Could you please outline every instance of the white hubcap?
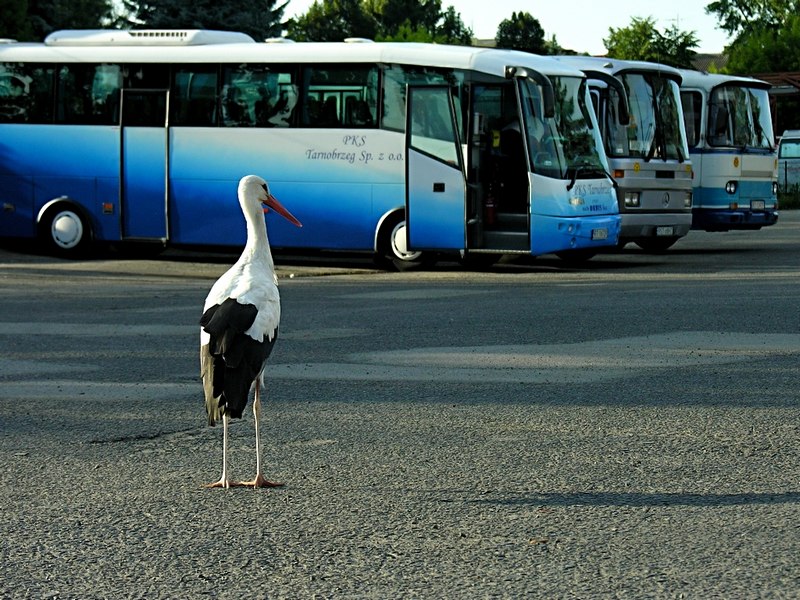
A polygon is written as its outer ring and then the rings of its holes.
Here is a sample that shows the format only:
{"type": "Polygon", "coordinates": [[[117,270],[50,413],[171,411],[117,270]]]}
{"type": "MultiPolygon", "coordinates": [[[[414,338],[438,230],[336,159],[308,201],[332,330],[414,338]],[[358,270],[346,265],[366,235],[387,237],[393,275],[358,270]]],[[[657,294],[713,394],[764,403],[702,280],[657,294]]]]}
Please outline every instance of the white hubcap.
{"type": "Polygon", "coordinates": [[[396,225],[391,236],[392,251],[395,256],[401,259],[410,261],[418,259],[421,255],[421,252],[409,251],[407,246],[406,225],[405,220],[396,225]]]}
{"type": "Polygon", "coordinates": [[[72,211],[63,211],[56,215],[52,222],[51,231],[52,238],[56,245],[65,249],[70,249],[75,247],[79,244],[83,237],[83,226],[80,217],[72,211]]]}

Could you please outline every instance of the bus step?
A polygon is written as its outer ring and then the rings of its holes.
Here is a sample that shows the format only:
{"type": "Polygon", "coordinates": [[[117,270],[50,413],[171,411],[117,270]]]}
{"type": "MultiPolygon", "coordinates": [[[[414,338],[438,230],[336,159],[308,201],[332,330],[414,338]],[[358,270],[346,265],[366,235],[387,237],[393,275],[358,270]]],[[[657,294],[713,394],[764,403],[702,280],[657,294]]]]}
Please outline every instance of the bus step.
{"type": "Polygon", "coordinates": [[[528,228],[528,218],[527,214],[521,213],[509,213],[501,212],[496,215],[496,221],[495,228],[500,229],[526,232],[528,228]]]}
{"type": "Polygon", "coordinates": [[[483,248],[487,249],[511,251],[530,250],[529,240],[527,231],[484,231],[483,242],[483,248]]]}

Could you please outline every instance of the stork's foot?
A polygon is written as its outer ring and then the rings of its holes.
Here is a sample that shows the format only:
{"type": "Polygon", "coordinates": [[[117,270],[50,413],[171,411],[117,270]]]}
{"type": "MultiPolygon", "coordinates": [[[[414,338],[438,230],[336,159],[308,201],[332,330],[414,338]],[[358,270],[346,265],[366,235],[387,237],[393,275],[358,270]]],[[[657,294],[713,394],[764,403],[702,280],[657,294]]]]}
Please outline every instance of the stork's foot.
{"type": "Polygon", "coordinates": [[[234,481],[227,479],[220,479],[219,481],[212,483],[206,484],[202,487],[207,488],[222,488],[227,489],[233,487],[241,486],[243,484],[240,482],[234,481]]]}
{"type": "Polygon", "coordinates": [[[237,485],[245,487],[262,488],[270,488],[283,487],[285,484],[281,482],[276,482],[268,480],[260,474],[258,474],[255,479],[250,481],[238,482],[237,485]]]}

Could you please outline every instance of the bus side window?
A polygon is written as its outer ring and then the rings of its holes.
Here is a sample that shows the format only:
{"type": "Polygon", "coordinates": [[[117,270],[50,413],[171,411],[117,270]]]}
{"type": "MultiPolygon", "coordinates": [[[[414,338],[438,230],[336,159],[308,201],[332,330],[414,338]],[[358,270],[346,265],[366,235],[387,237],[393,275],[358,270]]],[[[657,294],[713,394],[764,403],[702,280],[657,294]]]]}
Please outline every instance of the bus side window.
{"type": "Polygon", "coordinates": [[[216,125],[217,119],[217,67],[205,65],[190,65],[176,69],[173,76],[172,115],[172,122],[176,125],[184,125],[212,127],[216,125]]]}
{"type": "Polygon", "coordinates": [[[50,65],[42,65],[15,63],[0,64],[0,122],[13,123],[51,123],[53,114],[53,87],[54,67],[50,65]]]}
{"type": "Polygon", "coordinates": [[[56,122],[71,124],[119,124],[119,98],[122,81],[121,71],[119,65],[93,65],[71,64],[61,66],[58,73],[58,93],[56,115],[56,122]]]}
{"type": "Polygon", "coordinates": [[[297,102],[297,94],[293,70],[282,65],[277,67],[261,64],[242,64],[235,66],[223,66],[221,109],[221,124],[226,127],[288,127],[292,124],[294,108],[297,102]]]}
{"type": "Polygon", "coordinates": [[[462,103],[460,99],[464,97],[464,88],[463,73],[452,69],[440,69],[427,67],[400,65],[388,65],[383,71],[382,83],[383,87],[381,121],[380,128],[396,131],[404,131],[406,115],[406,84],[432,84],[436,85],[445,84],[451,86],[455,100],[456,120],[460,133],[464,136],[464,119],[462,113],[462,103]]]}
{"type": "Polygon", "coordinates": [[[684,91],[680,94],[686,133],[687,142],[689,147],[694,147],[698,145],[700,141],[702,105],[702,95],[698,92],[684,91]]]}
{"type": "Polygon", "coordinates": [[[302,121],[303,125],[309,127],[375,127],[377,110],[378,82],[377,69],[374,65],[330,66],[320,67],[308,67],[304,69],[303,80],[305,102],[302,121]]]}

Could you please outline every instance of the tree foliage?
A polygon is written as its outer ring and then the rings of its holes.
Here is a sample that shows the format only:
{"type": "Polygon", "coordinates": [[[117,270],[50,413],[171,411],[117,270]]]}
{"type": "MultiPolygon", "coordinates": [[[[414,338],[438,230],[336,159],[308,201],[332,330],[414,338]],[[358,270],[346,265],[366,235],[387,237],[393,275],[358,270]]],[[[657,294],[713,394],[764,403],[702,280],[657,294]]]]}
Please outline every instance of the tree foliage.
{"type": "Polygon", "coordinates": [[[28,40],[32,39],[32,33],[27,16],[28,6],[28,0],[0,0],[0,38],[8,38],[20,40],[28,40]]]}
{"type": "Polygon", "coordinates": [[[730,35],[735,36],[765,29],[779,29],[788,17],[797,14],[800,7],[800,0],[715,0],[707,5],[705,9],[706,13],[716,15],[719,21],[719,27],[730,35]]]}
{"type": "Polygon", "coordinates": [[[697,47],[699,41],[694,32],[683,31],[675,26],[670,27],[662,33],[657,30],[654,18],[649,18],[632,17],[630,26],[622,28],[609,28],[609,36],[603,40],[609,57],[630,60],[639,60],[655,62],[681,68],[689,68],[696,53],[693,49],[697,47]]]}
{"type": "Polygon", "coordinates": [[[785,71],[800,71],[800,15],[792,15],[787,17],[780,27],[775,29],[767,27],[752,30],[739,36],[731,45],[728,50],[729,58],[726,70],[732,73],[746,74],[785,71]]]}
{"type": "Polygon", "coordinates": [[[375,17],[379,25],[378,35],[385,37],[391,36],[404,26],[408,26],[413,30],[423,29],[433,35],[442,16],[441,0],[365,0],[366,9],[375,17]]]}
{"type": "Polygon", "coordinates": [[[450,6],[442,13],[440,21],[437,25],[436,30],[437,42],[460,45],[471,45],[474,34],[472,30],[465,25],[460,15],[453,6],[450,6]]]}
{"type": "Polygon", "coordinates": [[[289,38],[299,41],[341,41],[349,37],[374,38],[377,32],[378,24],[374,17],[366,11],[360,0],[315,0],[306,13],[289,21],[287,25],[287,34],[289,38]]]}
{"type": "Polygon", "coordinates": [[[459,15],[451,5],[446,11],[442,12],[440,0],[316,0],[305,14],[290,20],[287,29],[288,37],[300,41],[340,41],[348,37],[362,37],[385,41],[400,41],[433,42],[470,45],[473,32],[464,24],[459,15]]]}
{"type": "Polygon", "coordinates": [[[496,47],[524,51],[539,54],[546,54],[548,50],[543,28],[538,20],[529,13],[521,11],[513,12],[510,19],[505,19],[499,24],[496,35],[496,47]]]}
{"type": "Polygon", "coordinates": [[[112,15],[112,0],[0,0],[0,37],[6,37],[24,41],[41,41],[49,34],[56,30],[69,29],[100,28],[110,22],[112,15]]]}
{"type": "Polygon", "coordinates": [[[718,0],[707,5],[706,12],[717,16],[721,28],[735,38],[727,48],[729,58],[726,71],[742,74],[800,70],[800,0],[718,0]]]}
{"type": "Polygon", "coordinates": [[[283,30],[283,13],[288,3],[288,0],[276,6],[276,0],[194,0],[190,3],[183,0],[148,0],[140,2],[125,0],[128,26],[158,29],[213,29],[245,32],[258,41],[270,37],[280,36],[283,30]]]}

